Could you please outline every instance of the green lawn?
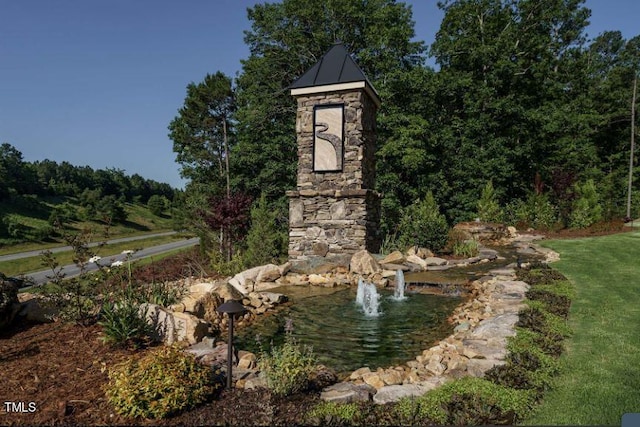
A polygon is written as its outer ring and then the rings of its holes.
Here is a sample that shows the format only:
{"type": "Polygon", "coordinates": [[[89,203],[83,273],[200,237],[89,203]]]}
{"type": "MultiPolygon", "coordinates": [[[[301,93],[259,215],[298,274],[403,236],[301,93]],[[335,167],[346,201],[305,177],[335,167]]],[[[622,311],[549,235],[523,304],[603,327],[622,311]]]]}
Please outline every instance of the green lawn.
{"type": "Polygon", "coordinates": [[[623,413],[640,412],[640,231],[603,237],[542,242],[544,246],[549,247],[560,253],[561,260],[553,265],[576,285],[577,295],[572,304],[569,321],[574,333],[567,343],[567,351],[562,357],[563,369],[554,389],[546,394],[544,402],[535,413],[525,424],[534,425],[620,425],[623,413]]]}

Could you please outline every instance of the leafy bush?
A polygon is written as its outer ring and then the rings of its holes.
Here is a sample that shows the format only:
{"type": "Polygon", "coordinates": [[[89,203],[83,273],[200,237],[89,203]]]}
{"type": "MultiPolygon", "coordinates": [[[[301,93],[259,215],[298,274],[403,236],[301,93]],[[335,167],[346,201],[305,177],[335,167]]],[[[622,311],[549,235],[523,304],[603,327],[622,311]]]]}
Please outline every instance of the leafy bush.
{"type": "Polygon", "coordinates": [[[509,224],[516,225],[520,227],[531,227],[535,229],[551,229],[556,225],[558,216],[556,207],[552,205],[546,194],[537,194],[533,191],[528,197],[526,201],[518,200],[511,203],[507,206],[507,221],[509,224]]]}
{"type": "Polygon", "coordinates": [[[492,181],[488,181],[482,192],[477,204],[477,211],[478,217],[481,221],[488,222],[499,223],[503,221],[504,214],[498,202],[496,193],[493,186],[492,181]]]}
{"type": "Polygon", "coordinates": [[[288,234],[287,225],[279,225],[278,218],[278,210],[271,206],[268,206],[264,192],[251,209],[251,225],[246,238],[247,248],[244,254],[244,264],[249,267],[271,263],[280,263],[287,251],[287,240],[288,234]]]}
{"type": "Polygon", "coordinates": [[[356,419],[361,418],[360,408],[354,403],[321,402],[305,415],[306,422],[307,422],[311,425],[334,426],[342,426],[353,425],[356,419]]]}
{"type": "Polygon", "coordinates": [[[449,228],[446,219],[440,212],[439,207],[430,191],[422,201],[418,201],[407,207],[403,211],[399,226],[400,239],[399,240],[402,247],[415,246],[425,247],[435,252],[437,252],[444,248],[447,242],[449,228]]]}
{"type": "Polygon", "coordinates": [[[532,264],[529,269],[518,269],[516,272],[518,279],[527,283],[532,286],[535,286],[541,284],[549,284],[550,282],[561,281],[566,281],[566,277],[558,271],[551,268],[546,264],[532,264]]]}
{"type": "MultiPolygon", "coordinates": [[[[495,367],[486,372],[485,378],[497,384],[521,390],[530,390],[535,393],[537,397],[541,397],[543,392],[549,389],[553,383],[553,379],[559,370],[559,363],[555,357],[557,354],[549,354],[541,348],[540,343],[544,342],[545,335],[526,329],[519,329],[516,336],[509,339],[508,348],[509,354],[505,365],[495,367]]],[[[563,337],[559,337],[559,341],[556,341],[556,345],[562,342],[563,337]]]]}
{"type": "Polygon", "coordinates": [[[265,375],[268,388],[278,395],[285,396],[290,395],[304,390],[308,387],[309,378],[318,362],[310,347],[306,346],[300,346],[293,337],[287,335],[286,340],[282,346],[278,346],[272,347],[269,353],[264,352],[260,357],[258,363],[258,367],[265,375]]]}
{"type": "Polygon", "coordinates": [[[186,354],[175,346],[161,348],[139,359],[130,359],[113,367],[108,373],[109,381],[106,387],[106,397],[120,415],[158,419],[192,408],[208,399],[216,389],[222,387],[219,374],[210,368],[198,363],[192,355],[186,354]]]}
{"type": "Polygon", "coordinates": [[[146,312],[141,310],[138,302],[130,298],[124,298],[115,303],[109,302],[102,305],[101,319],[98,323],[102,326],[104,335],[103,341],[116,346],[129,346],[137,348],[147,343],[153,331],[151,326],[146,322],[146,312]]]}
{"type": "Polygon", "coordinates": [[[599,202],[600,198],[593,180],[589,178],[583,185],[577,184],[575,186],[576,198],[573,203],[572,209],[569,220],[569,224],[570,228],[586,228],[601,220],[603,216],[603,209],[599,202]]]}
{"type": "Polygon", "coordinates": [[[529,300],[525,302],[528,307],[520,311],[519,315],[519,319],[515,326],[523,327],[547,335],[559,335],[565,337],[571,336],[571,329],[564,318],[548,312],[543,302],[529,300]]]}
{"type": "Polygon", "coordinates": [[[560,295],[550,290],[546,289],[532,288],[526,294],[527,298],[534,301],[540,301],[544,304],[547,311],[551,313],[564,318],[568,317],[571,301],[569,297],[564,295],[560,295]]]}
{"type": "Polygon", "coordinates": [[[453,425],[513,424],[521,420],[530,412],[533,401],[533,394],[525,390],[517,390],[496,384],[484,379],[472,377],[466,377],[448,383],[417,398],[405,398],[400,400],[395,409],[398,419],[407,420],[413,419],[421,424],[429,423],[453,425]]]}

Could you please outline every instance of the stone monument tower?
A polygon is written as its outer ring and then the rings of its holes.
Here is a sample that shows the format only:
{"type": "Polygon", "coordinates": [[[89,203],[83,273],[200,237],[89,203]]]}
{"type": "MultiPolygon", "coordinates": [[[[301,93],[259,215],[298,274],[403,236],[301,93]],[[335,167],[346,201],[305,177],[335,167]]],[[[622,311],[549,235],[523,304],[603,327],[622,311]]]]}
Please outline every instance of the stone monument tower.
{"type": "Polygon", "coordinates": [[[380,244],[378,227],[380,212],[380,195],[374,191],[375,175],[376,112],[381,103],[376,91],[341,43],[337,43],[310,69],[290,86],[291,93],[297,100],[297,112],[296,127],[298,150],[297,189],[286,193],[290,199],[289,218],[289,259],[304,259],[315,256],[330,257],[334,255],[350,254],[362,249],[378,252],[380,244]]]}

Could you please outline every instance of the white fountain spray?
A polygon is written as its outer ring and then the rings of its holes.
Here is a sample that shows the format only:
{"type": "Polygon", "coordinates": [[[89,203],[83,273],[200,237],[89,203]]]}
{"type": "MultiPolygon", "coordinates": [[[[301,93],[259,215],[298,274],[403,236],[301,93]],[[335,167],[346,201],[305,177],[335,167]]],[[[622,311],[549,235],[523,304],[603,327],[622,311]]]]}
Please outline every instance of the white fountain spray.
{"type": "Polygon", "coordinates": [[[356,304],[361,306],[366,317],[376,317],[380,314],[379,307],[379,295],[374,284],[365,282],[361,277],[358,282],[358,286],[356,298],[356,304]]]}
{"type": "Polygon", "coordinates": [[[396,280],[394,292],[392,299],[397,301],[401,301],[406,299],[404,294],[405,288],[405,281],[403,271],[399,268],[396,273],[396,280]]]}

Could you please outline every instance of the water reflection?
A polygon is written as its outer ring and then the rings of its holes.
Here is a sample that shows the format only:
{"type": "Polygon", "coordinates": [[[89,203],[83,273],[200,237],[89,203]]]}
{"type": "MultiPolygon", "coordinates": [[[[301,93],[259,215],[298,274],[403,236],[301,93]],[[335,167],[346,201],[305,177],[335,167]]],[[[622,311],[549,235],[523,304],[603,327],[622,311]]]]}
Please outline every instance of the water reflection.
{"type": "Polygon", "coordinates": [[[380,306],[381,316],[367,317],[355,303],[356,290],[351,288],[338,290],[328,294],[320,288],[307,287],[301,296],[298,287],[284,287],[273,291],[289,295],[294,304],[277,315],[271,316],[238,332],[237,341],[240,348],[256,352],[259,348],[254,340],[257,335],[261,335],[263,344],[281,344],[284,340],[284,325],[287,317],[293,320],[293,335],[300,343],[311,345],[322,363],[342,373],[349,372],[363,366],[368,366],[373,369],[403,363],[414,358],[424,350],[450,334],[453,328],[445,321],[456,306],[462,302],[460,298],[418,294],[412,294],[402,301],[393,300],[393,291],[381,291],[380,306]],[[321,291],[322,295],[310,295],[315,290],[321,291]]]}

